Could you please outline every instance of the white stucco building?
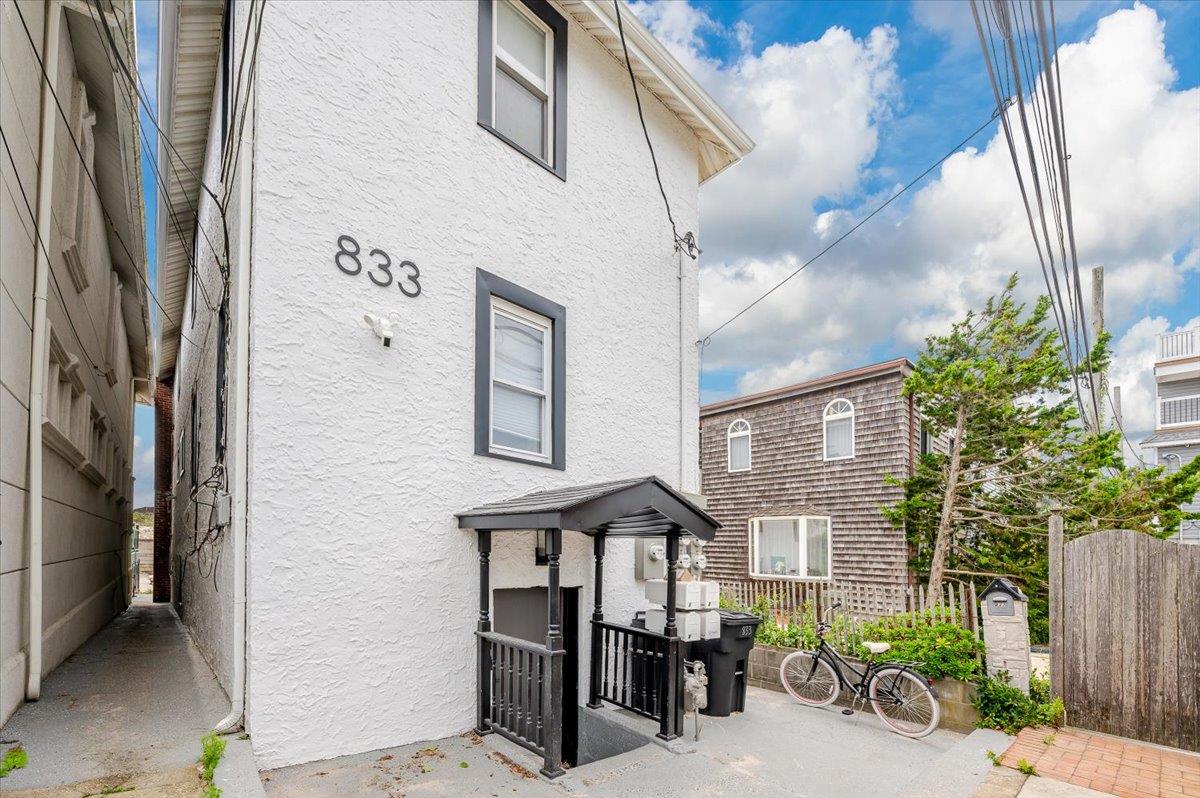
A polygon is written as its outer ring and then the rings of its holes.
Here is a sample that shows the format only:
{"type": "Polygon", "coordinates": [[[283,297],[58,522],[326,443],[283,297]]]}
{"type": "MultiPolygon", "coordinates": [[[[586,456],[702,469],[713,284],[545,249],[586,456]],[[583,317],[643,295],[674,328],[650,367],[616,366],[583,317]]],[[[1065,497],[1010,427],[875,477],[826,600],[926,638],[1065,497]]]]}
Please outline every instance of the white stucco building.
{"type": "Polygon", "coordinates": [[[118,60],[135,65],[133,2],[116,0],[102,16],[85,4],[25,0],[0,3],[0,107],[4,142],[0,162],[0,388],[0,724],[23,702],[41,696],[41,680],[128,604],[137,582],[131,571],[133,410],[135,401],[148,399],[151,356],[136,98],[131,84],[114,70],[118,60]]]}
{"type": "MultiPolygon", "coordinates": [[[[171,597],[232,701],[225,728],[244,721],[261,767],[272,767],[446,736],[477,725],[478,536],[458,525],[458,511],[531,492],[650,474],[682,492],[698,488],[697,262],[676,247],[636,105],[612,3],[578,0],[316,3],[239,2],[162,4],[159,91],[163,162],[176,154],[187,167],[172,172],[170,196],[188,241],[171,233],[169,214],[159,213],[158,296],[164,307],[157,356],[160,458],[168,456],[171,503],[171,597]]],[[[678,235],[698,231],[699,185],[744,156],[754,145],[622,4],[621,19],[644,116],[678,235]]],[[[490,581],[498,625],[524,600],[514,590],[547,586],[549,569],[535,558],[536,533],[513,531],[492,539],[490,581]]],[[[570,529],[562,533],[561,586],[570,590],[567,625],[585,629],[592,602],[592,540],[570,529]]],[[[634,575],[633,540],[616,538],[608,544],[604,588],[606,617],[627,623],[645,601],[634,575]]],[[[588,663],[587,632],[567,654],[588,663]]],[[[578,704],[588,693],[588,668],[578,666],[578,704]]]]}

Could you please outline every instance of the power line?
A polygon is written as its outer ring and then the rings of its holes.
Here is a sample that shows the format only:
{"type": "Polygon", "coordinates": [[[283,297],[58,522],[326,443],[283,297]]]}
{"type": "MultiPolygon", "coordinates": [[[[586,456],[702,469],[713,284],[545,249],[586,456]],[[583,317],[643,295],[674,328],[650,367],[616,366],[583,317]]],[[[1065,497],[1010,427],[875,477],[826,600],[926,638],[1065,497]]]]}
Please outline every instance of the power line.
{"type": "Polygon", "coordinates": [[[699,251],[695,244],[693,236],[689,233],[687,237],[681,237],[678,232],[663,185],[660,172],[655,153],[648,131],[643,112],[636,80],[633,72],[623,29],[620,0],[613,0],[618,26],[618,31],[624,55],[624,58],[634,95],[639,119],[650,154],[656,179],[666,210],[667,216],[671,226],[675,247],[684,251],[694,260],[698,255],[699,251]]]}
{"type": "MultiPolygon", "coordinates": [[[[13,169],[14,179],[33,226],[33,233],[30,237],[41,249],[47,260],[47,270],[58,293],[69,326],[79,345],[80,350],[95,374],[104,376],[105,372],[94,361],[76,327],[66,302],[66,294],[62,289],[55,274],[48,249],[37,228],[37,218],[24,187],[20,180],[20,173],[2,128],[0,128],[0,137],[9,161],[13,169]]],[[[98,392],[106,410],[114,419],[119,416],[113,415],[103,392],[98,392]]],[[[102,340],[88,316],[96,341],[102,340]]]]}
{"type": "MultiPolygon", "coordinates": [[[[45,65],[33,39],[19,4],[11,5],[16,10],[29,43],[42,75],[42,79],[50,91],[80,162],[81,167],[87,175],[98,197],[100,193],[97,181],[83,154],[82,149],[72,130],[64,109],[55,89],[49,78],[45,65]]],[[[104,203],[100,203],[100,208],[113,233],[129,260],[133,271],[158,308],[168,320],[180,327],[180,334],[185,340],[192,341],[182,331],[182,326],[171,317],[158,299],[139,269],[139,263],[118,231],[116,225],[104,203]]]]}
{"type": "Polygon", "coordinates": [[[702,349],[708,345],[712,337],[765,299],[847,238],[867,222],[905,193],[967,144],[995,120],[999,112],[994,112],[988,119],[941,157],[836,239],[781,280],[768,290],[707,334],[699,342],[702,349]]]}
{"type": "MultiPolygon", "coordinates": [[[[199,287],[205,303],[210,311],[214,310],[207,288],[198,272],[194,251],[189,255],[187,240],[184,235],[173,204],[170,199],[165,181],[160,172],[156,158],[151,152],[145,135],[140,134],[139,139],[140,148],[146,155],[157,185],[161,189],[161,193],[166,202],[168,214],[175,232],[191,270],[194,281],[199,287]]],[[[96,18],[97,13],[102,19],[105,12],[96,5],[96,14],[92,15],[92,21],[99,37],[111,70],[116,78],[120,76],[113,61],[114,53],[120,60],[120,55],[116,48],[116,44],[106,26],[104,32],[96,18]]],[[[138,118],[136,122],[144,134],[146,130],[138,118]]],[[[209,245],[219,262],[219,257],[209,240],[209,245]]],[[[137,85],[130,84],[134,91],[138,92],[137,85]]],[[[137,109],[132,109],[135,116],[137,109]]],[[[208,240],[207,233],[204,238],[208,240]]]]}

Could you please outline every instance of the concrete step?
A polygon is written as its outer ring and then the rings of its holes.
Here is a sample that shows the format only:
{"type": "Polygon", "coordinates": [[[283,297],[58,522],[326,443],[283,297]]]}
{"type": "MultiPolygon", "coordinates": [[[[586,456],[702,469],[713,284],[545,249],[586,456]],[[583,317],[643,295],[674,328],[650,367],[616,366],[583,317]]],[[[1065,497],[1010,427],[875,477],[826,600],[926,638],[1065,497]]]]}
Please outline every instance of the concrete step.
{"type": "Polygon", "coordinates": [[[927,768],[904,787],[899,794],[903,798],[967,798],[983,783],[994,766],[987,756],[989,750],[1001,755],[1010,745],[1014,738],[1001,732],[988,729],[976,729],[945,751],[927,768]]]}

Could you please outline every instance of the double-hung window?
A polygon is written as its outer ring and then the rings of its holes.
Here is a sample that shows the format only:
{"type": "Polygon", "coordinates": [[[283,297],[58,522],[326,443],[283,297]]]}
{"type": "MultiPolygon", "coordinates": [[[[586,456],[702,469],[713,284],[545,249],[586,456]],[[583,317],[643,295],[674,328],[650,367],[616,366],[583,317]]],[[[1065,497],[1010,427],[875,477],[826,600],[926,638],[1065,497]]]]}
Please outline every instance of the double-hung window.
{"type": "Polygon", "coordinates": [[[490,449],[548,461],[550,457],[550,400],[553,388],[550,362],[552,351],[552,321],[493,295],[491,302],[491,406],[490,449]]]}
{"type": "Polygon", "coordinates": [[[749,422],[739,419],[730,424],[727,430],[727,469],[729,473],[733,473],[751,470],[751,460],[752,432],[749,422]]]}
{"type": "Polygon", "coordinates": [[[476,453],[561,469],[565,466],[565,308],[480,269],[477,274],[476,341],[476,453]]]}
{"type": "Polygon", "coordinates": [[[828,516],[753,517],[750,521],[750,572],[752,576],[765,578],[830,579],[832,569],[831,550],[831,522],[828,516]]]}
{"type": "Polygon", "coordinates": [[[565,159],[566,21],[544,0],[480,0],[479,23],[479,124],[561,178],[565,178],[565,159]]]}
{"type": "Polygon", "coordinates": [[[850,401],[838,398],[827,404],[823,412],[824,440],[824,460],[850,459],[854,457],[855,415],[854,407],[850,401]]]}

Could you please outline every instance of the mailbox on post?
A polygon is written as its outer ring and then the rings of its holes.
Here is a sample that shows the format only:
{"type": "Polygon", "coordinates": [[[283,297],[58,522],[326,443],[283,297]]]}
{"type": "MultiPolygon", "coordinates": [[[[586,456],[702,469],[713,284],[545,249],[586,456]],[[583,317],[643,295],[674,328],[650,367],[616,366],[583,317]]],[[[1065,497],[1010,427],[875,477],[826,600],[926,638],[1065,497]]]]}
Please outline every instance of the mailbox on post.
{"type": "Polygon", "coordinates": [[[983,592],[981,597],[984,638],[986,649],[986,662],[988,674],[994,676],[1001,671],[1006,671],[1010,677],[1010,684],[1024,691],[1028,691],[1031,671],[1028,620],[1028,597],[1008,579],[996,578],[983,592]]]}

